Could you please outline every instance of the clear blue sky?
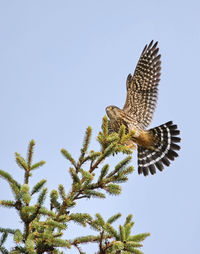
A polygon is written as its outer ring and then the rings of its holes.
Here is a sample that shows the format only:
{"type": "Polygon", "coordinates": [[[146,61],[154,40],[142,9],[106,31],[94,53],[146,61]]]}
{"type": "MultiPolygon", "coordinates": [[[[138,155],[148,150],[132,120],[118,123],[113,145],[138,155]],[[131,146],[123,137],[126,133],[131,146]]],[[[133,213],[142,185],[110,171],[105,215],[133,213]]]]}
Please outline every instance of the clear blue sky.
{"type": "MultiPolygon", "coordinates": [[[[110,197],[104,201],[98,200],[81,201],[78,206],[79,211],[89,212],[93,215],[98,211],[106,218],[118,212],[123,213],[123,219],[130,213],[134,215],[135,225],[133,233],[150,232],[151,236],[144,243],[143,253],[166,254],[175,254],[200,253],[199,236],[200,218],[199,192],[200,171],[199,160],[199,90],[200,29],[200,6],[199,1],[154,1],[114,1],[54,1],[50,0],[36,1],[20,1],[0,1],[0,112],[1,117],[0,132],[0,168],[14,175],[20,181],[23,172],[15,165],[14,152],[18,152],[25,156],[28,142],[33,138],[36,142],[35,161],[42,159],[48,161],[40,171],[34,173],[33,184],[43,178],[47,178],[49,190],[55,189],[60,182],[69,188],[70,179],[67,171],[69,166],[60,153],[60,149],[64,147],[70,151],[76,159],[79,155],[79,150],[86,127],[90,124],[93,128],[92,150],[98,148],[95,138],[100,128],[101,120],[105,113],[105,107],[111,104],[122,107],[126,97],[125,83],[127,75],[133,71],[144,45],[153,39],[158,40],[162,57],[162,74],[160,83],[158,104],[151,127],[156,126],[170,120],[174,120],[180,126],[182,139],[180,157],[168,168],[164,172],[145,178],[134,173],[127,184],[123,184],[123,193],[118,197],[110,197]]],[[[22,227],[14,211],[0,208],[1,226],[22,227]]],[[[8,184],[0,178],[0,199],[8,199],[12,197],[8,184]]],[[[77,228],[80,235],[91,231],[70,226],[72,233],[66,233],[67,238],[77,234],[77,228]]],[[[87,253],[94,253],[94,249],[88,246],[87,253]]],[[[136,155],[132,162],[137,169],[136,155]]],[[[65,253],[75,253],[74,249],[65,253]]]]}

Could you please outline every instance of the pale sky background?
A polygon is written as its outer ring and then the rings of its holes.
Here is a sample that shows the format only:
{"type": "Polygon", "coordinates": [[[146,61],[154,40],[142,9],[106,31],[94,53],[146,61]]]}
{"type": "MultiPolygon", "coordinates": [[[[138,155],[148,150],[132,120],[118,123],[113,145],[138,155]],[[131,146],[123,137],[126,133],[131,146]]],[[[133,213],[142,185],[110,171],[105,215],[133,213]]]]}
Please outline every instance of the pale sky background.
{"type": "MultiPolygon", "coordinates": [[[[200,253],[200,205],[199,201],[200,187],[199,144],[199,104],[200,82],[199,78],[200,40],[200,1],[171,1],[137,1],[131,0],[119,1],[115,0],[105,1],[54,1],[50,0],[36,1],[20,0],[16,1],[0,1],[0,110],[1,114],[0,135],[0,168],[7,171],[20,181],[24,172],[15,165],[14,152],[18,152],[25,156],[28,143],[33,138],[36,142],[34,161],[47,160],[46,166],[34,172],[32,185],[43,178],[47,178],[49,192],[61,183],[69,190],[70,182],[68,171],[69,164],[60,153],[61,148],[67,148],[77,159],[87,125],[91,125],[93,129],[93,136],[90,149],[99,149],[96,137],[100,129],[102,118],[105,114],[105,107],[111,104],[123,107],[126,95],[125,83],[128,73],[133,72],[144,45],[153,39],[158,40],[162,59],[162,74],[160,83],[158,104],[151,127],[173,120],[180,126],[182,139],[180,157],[165,171],[145,178],[137,175],[137,162],[134,154],[132,163],[136,169],[127,183],[122,185],[123,192],[119,197],[109,197],[105,200],[81,200],[74,211],[87,212],[94,216],[98,211],[106,218],[120,211],[123,215],[119,223],[123,223],[126,216],[132,212],[135,223],[133,234],[150,232],[151,236],[144,242],[143,253],[166,254],[196,254],[200,253]]],[[[15,211],[0,208],[0,226],[7,227],[22,228],[15,211]]],[[[88,234],[92,234],[90,230],[71,225],[66,233],[66,238],[88,234]]],[[[12,194],[6,181],[0,179],[0,199],[12,199],[12,194]]],[[[85,246],[86,253],[95,253],[94,245],[89,247],[85,246]]],[[[112,166],[122,157],[115,157],[112,166]]],[[[14,246],[10,239],[6,246],[14,246]]],[[[64,253],[78,253],[73,249],[64,253]]]]}

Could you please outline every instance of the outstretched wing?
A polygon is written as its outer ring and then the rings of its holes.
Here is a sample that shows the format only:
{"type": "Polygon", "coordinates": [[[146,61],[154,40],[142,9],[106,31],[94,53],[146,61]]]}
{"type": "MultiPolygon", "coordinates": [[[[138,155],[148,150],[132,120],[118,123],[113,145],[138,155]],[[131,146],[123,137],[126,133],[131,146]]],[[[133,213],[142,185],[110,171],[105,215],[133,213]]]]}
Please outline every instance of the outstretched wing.
{"type": "Polygon", "coordinates": [[[151,41],[149,45],[144,48],[141,55],[137,65],[133,77],[130,73],[127,78],[127,96],[125,104],[123,108],[124,112],[125,112],[134,118],[134,119],[141,128],[145,128],[151,123],[156,105],[157,101],[158,89],[158,85],[160,80],[161,70],[161,60],[160,62],[161,54],[158,55],[159,48],[157,46],[158,42],[154,43],[151,41]]]}

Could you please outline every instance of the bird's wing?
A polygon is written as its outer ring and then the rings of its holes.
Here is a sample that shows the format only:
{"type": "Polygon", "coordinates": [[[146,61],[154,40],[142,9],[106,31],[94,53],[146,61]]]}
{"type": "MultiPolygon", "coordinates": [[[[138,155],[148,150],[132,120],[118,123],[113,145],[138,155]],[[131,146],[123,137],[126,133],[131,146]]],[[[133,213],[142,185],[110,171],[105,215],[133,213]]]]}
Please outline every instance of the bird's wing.
{"type": "Polygon", "coordinates": [[[152,120],[157,101],[158,89],[158,85],[160,80],[161,70],[161,63],[160,59],[162,55],[158,54],[159,49],[157,46],[158,42],[154,43],[151,40],[150,44],[145,46],[138,62],[133,77],[130,73],[127,78],[127,96],[125,104],[123,108],[124,112],[131,116],[136,120],[138,125],[142,128],[146,128],[150,124],[152,120]]]}

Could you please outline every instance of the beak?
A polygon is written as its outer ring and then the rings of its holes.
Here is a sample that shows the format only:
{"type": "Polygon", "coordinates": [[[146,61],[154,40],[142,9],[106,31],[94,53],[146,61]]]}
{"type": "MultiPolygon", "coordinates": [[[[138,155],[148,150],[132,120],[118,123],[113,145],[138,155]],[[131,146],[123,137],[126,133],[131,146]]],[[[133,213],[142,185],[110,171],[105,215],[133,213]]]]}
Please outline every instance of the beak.
{"type": "Polygon", "coordinates": [[[109,106],[107,107],[106,108],[106,112],[109,118],[109,116],[111,111],[111,107],[109,106]]]}

